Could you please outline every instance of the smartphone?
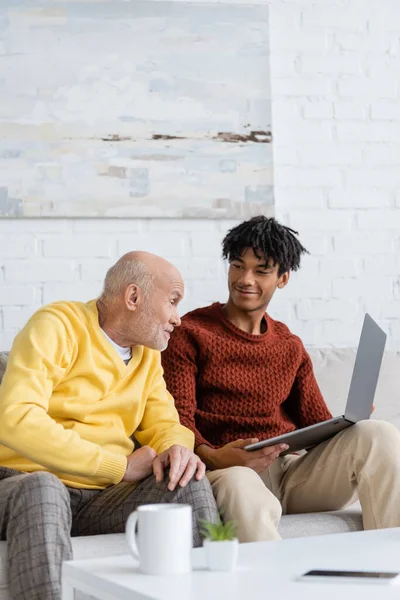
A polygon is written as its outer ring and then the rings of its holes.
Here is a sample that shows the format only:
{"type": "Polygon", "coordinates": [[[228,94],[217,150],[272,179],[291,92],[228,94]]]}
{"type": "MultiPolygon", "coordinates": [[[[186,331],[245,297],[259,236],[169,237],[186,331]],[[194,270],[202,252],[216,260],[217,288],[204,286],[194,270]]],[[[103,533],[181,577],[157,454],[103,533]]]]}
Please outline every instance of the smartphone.
{"type": "Polygon", "coordinates": [[[347,583],[351,582],[358,583],[373,583],[393,585],[400,583],[400,572],[385,572],[363,571],[327,570],[310,570],[299,577],[299,580],[308,582],[312,581],[343,582],[347,583]]]}

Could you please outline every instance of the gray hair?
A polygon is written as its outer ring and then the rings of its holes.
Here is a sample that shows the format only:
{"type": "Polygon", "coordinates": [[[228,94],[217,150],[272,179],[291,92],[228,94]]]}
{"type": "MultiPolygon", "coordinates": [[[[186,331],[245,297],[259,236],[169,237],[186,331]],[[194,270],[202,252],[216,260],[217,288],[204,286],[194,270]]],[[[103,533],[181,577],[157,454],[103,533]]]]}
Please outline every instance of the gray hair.
{"type": "Polygon", "coordinates": [[[153,288],[153,275],[147,266],[141,261],[137,259],[128,259],[124,258],[120,259],[107,271],[101,296],[101,299],[106,302],[112,302],[119,296],[123,294],[125,290],[129,285],[134,284],[138,286],[143,292],[146,298],[148,298],[153,288]]]}

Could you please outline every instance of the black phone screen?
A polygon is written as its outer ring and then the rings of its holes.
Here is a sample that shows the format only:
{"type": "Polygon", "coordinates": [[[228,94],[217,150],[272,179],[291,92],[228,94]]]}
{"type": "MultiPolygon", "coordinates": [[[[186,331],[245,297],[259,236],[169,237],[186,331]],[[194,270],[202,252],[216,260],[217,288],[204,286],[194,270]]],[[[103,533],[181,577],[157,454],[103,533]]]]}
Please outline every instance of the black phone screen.
{"type": "Polygon", "coordinates": [[[311,577],[315,576],[320,577],[339,577],[354,578],[377,579],[384,579],[389,580],[393,579],[399,575],[399,573],[389,572],[380,572],[358,571],[347,571],[325,570],[311,570],[304,574],[304,577],[311,577]]]}

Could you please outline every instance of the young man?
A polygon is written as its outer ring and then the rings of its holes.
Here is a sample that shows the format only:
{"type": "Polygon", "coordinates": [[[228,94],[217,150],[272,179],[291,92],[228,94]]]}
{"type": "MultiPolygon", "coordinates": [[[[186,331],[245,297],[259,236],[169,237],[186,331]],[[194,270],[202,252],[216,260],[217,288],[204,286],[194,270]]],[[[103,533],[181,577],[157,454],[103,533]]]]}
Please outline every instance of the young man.
{"type": "Polygon", "coordinates": [[[281,445],[250,452],[243,449],[248,443],[266,439],[331,418],[314,377],[312,363],[300,339],[283,324],[272,319],[266,312],[273,295],[288,284],[291,271],[299,269],[301,256],[305,251],[294,231],[260,215],[230,230],[223,241],[223,257],[229,261],[229,297],[225,306],[218,303],[186,314],[162,358],[168,390],[174,397],[182,423],[195,433],[195,452],[209,468],[208,475],[219,507],[224,516],[237,522],[239,541],[279,539],[277,528],[282,511],[292,513],[335,510],[355,500],[358,493],[363,511],[363,522],[366,529],[400,526],[400,434],[391,424],[377,421],[364,421],[344,431],[301,456],[293,455],[279,456],[287,447],[281,445]]]}
{"type": "Polygon", "coordinates": [[[184,293],[182,277],[175,267],[161,258],[142,252],[132,252],[122,257],[107,273],[102,296],[85,304],[78,302],[58,302],[44,307],[35,313],[15,339],[0,390],[0,454],[0,536],[7,540],[9,584],[12,598],[22,600],[60,600],[61,562],[72,558],[71,536],[124,532],[127,517],[140,504],[174,502],[191,504],[193,508],[194,544],[200,546],[198,519],[217,520],[218,514],[210,484],[204,476],[205,466],[193,452],[193,433],[180,424],[172,398],[166,389],[161,366],[160,351],[166,348],[171,333],[180,323],[177,307],[184,293]],[[136,450],[132,435],[143,446],[136,450]]]}

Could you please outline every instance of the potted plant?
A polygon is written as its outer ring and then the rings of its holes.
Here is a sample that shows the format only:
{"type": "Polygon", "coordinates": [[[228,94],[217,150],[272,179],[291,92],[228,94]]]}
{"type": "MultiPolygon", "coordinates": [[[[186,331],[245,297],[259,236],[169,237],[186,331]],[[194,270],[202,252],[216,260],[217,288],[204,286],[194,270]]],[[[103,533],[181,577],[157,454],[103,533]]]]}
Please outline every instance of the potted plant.
{"type": "Polygon", "coordinates": [[[207,566],[210,570],[219,571],[232,571],[236,566],[238,555],[238,540],[236,537],[236,524],[232,521],[223,522],[220,520],[216,523],[202,521],[200,527],[201,532],[204,537],[203,545],[205,550],[207,566]]]}

